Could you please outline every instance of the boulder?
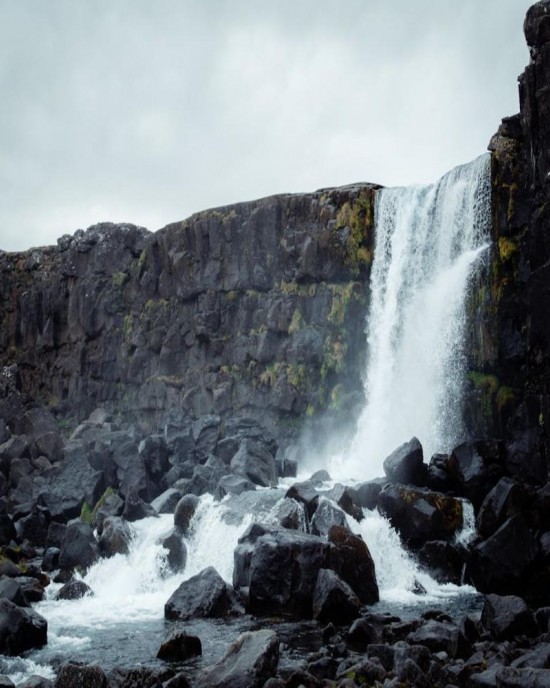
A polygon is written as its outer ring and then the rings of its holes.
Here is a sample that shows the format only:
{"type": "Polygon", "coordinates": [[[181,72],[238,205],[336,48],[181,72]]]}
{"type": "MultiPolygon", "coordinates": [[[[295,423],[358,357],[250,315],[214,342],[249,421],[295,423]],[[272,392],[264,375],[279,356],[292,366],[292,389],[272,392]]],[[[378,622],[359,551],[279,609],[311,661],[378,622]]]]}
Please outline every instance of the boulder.
{"type": "Polygon", "coordinates": [[[327,567],[331,547],[327,541],[315,536],[288,530],[282,530],[264,534],[257,538],[251,554],[249,568],[242,567],[244,575],[238,582],[241,587],[249,587],[248,609],[251,613],[264,614],[286,614],[302,617],[312,617],[312,599],[319,569],[327,567]]]}
{"type": "Polygon", "coordinates": [[[213,567],[208,567],[198,574],[183,582],[171,596],[165,605],[165,618],[173,620],[186,620],[197,617],[222,618],[230,614],[233,609],[231,595],[231,591],[225,582],[213,567]]]}
{"type": "Polygon", "coordinates": [[[333,545],[329,555],[330,564],[327,568],[333,569],[351,588],[358,597],[362,604],[373,604],[379,601],[379,594],[375,571],[375,565],[367,545],[361,537],[350,532],[348,528],[335,525],[330,528],[328,535],[329,542],[333,545]]]}
{"type": "Polygon", "coordinates": [[[196,636],[190,635],[183,631],[176,629],[170,635],[161,645],[157,654],[157,658],[170,662],[181,662],[193,657],[202,655],[202,645],[200,639],[196,636]]]}
{"type": "Polygon", "coordinates": [[[285,497],[293,499],[304,504],[308,518],[311,519],[318,505],[319,497],[312,482],[310,481],[296,482],[287,490],[285,497]]]}
{"type": "Polygon", "coordinates": [[[256,485],[247,478],[240,475],[232,474],[228,474],[221,477],[214,491],[214,498],[219,501],[228,495],[238,495],[246,491],[252,491],[256,490],[256,485]]]}
{"type": "Polygon", "coordinates": [[[100,667],[69,663],[62,666],[59,671],[55,683],[55,688],[108,688],[108,682],[107,677],[100,667]]]}
{"type": "Polygon", "coordinates": [[[463,520],[462,502],[456,498],[422,488],[412,487],[396,484],[387,484],[381,491],[378,501],[378,511],[387,518],[403,539],[411,547],[419,547],[425,542],[431,540],[450,540],[462,526],[463,520]]]}
{"type": "Polygon", "coordinates": [[[165,475],[170,468],[169,460],[171,452],[162,435],[150,435],[143,439],[138,446],[138,454],[142,459],[146,470],[153,485],[157,486],[157,490],[161,486],[165,475]]]}
{"type": "Polygon", "coordinates": [[[59,557],[60,549],[56,547],[48,547],[44,552],[41,566],[42,570],[47,572],[51,572],[59,568],[59,557]]]}
{"type": "Polygon", "coordinates": [[[181,535],[181,531],[175,527],[171,529],[170,533],[161,540],[163,548],[167,551],[166,560],[169,568],[172,573],[179,573],[185,569],[187,558],[187,549],[181,535]]]}
{"type": "Polygon", "coordinates": [[[529,651],[521,655],[511,663],[511,666],[515,668],[526,668],[526,667],[538,669],[550,669],[550,642],[543,642],[537,644],[529,651]]]}
{"type": "Polygon", "coordinates": [[[350,489],[353,499],[353,501],[357,506],[371,510],[376,508],[380,492],[385,481],[375,480],[364,482],[350,489]]]}
{"type": "Polygon", "coordinates": [[[227,468],[220,459],[211,455],[205,464],[194,466],[193,475],[186,488],[186,493],[198,496],[208,493],[213,494],[220,480],[227,472],[227,468]]]}
{"type": "Polygon", "coordinates": [[[500,688],[550,688],[550,673],[547,669],[529,668],[500,667],[496,672],[496,685],[500,688]]]}
{"type": "Polygon", "coordinates": [[[360,600],[348,584],[343,581],[335,572],[329,569],[320,569],[313,594],[313,616],[322,623],[331,622],[338,625],[350,624],[359,616],[361,604],[360,600]]]}
{"type": "Polygon", "coordinates": [[[458,626],[453,623],[446,621],[438,621],[434,619],[428,619],[420,627],[408,635],[407,642],[414,645],[419,644],[425,646],[433,653],[444,652],[450,657],[455,658],[468,658],[473,650],[458,626]]]}
{"type": "Polygon", "coordinates": [[[199,503],[199,498],[195,495],[191,494],[187,494],[179,500],[174,513],[174,525],[179,528],[184,536],[188,536],[190,524],[199,503]]]}
{"type": "Polygon", "coordinates": [[[48,679],[42,676],[34,674],[36,675],[33,675],[22,683],[18,684],[18,688],[54,688],[54,683],[48,679]]]}
{"type": "Polygon", "coordinates": [[[498,482],[488,493],[481,506],[476,519],[476,530],[484,540],[493,535],[496,531],[507,519],[521,511],[521,503],[525,501],[525,497],[522,493],[520,486],[513,479],[506,477],[502,477],[498,482]]]}
{"type": "Polygon", "coordinates": [[[237,452],[231,460],[230,467],[233,472],[246,478],[256,485],[267,487],[274,487],[277,483],[277,475],[275,459],[264,443],[256,440],[246,439],[242,442],[237,452]]]}
{"type": "Polygon", "coordinates": [[[523,599],[514,595],[499,596],[494,594],[486,595],[481,615],[481,623],[491,634],[498,641],[511,639],[515,636],[522,635],[532,636],[537,634],[538,630],[533,614],[523,599]]]}
{"type": "Polygon", "coordinates": [[[273,631],[266,629],[243,633],[231,646],[223,658],[199,677],[198,684],[200,688],[251,688],[261,688],[267,680],[275,675],[279,659],[279,642],[276,635],[273,631]]]}
{"type": "Polygon", "coordinates": [[[20,654],[28,650],[41,647],[47,643],[47,621],[39,614],[31,609],[23,609],[7,599],[0,599],[0,653],[11,656],[20,654]]]}
{"type": "Polygon", "coordinates": [[[0,599],[6,599],[21,607],[30,607],[29,601],[26,597],[20,584],[17,579],[11,578],[2,578],[0,581],[0,599]]]}
{"type": "Polygon", "coordinates": [[[498,456],[492,456],[492,452],[481,442],[465,442],[455,448],[450,455],[448,463],[449,474],[453,485],[458,493],[471,501],[477,511],[489,491],[496,483],[502,475],[502,469],[498,465],[498,456]]]}
{"type": "Polygon", "coordinates": [[[0,543],[5,544],[10,543],[10,541],[16,538],[16,531],[15,527],[11,518],[4,508],[0,508],[0,543]]]}
{"type": "Polygon", "coordinates": [[[426,476],[426,468],[423,462],[423,452],[422,445],[415,436],[410,441],[403,444],[397,448],[384,460],[383,465],[384,471],[389,480],[396,483],[416,485],[421,486],[425,484],[426,476]]]}
{"type": "Polygon", "coordinates": [[[50,515],[48,510],[40,506],[35,504],[29,514],[16,522],[17,533],[21,540],[27,540],[36,546],[44,546],[47,539],[50,520],[50,515]]]}
{"type": "Polygon", "coordinates": [[[133,522],[156,514],[155,510],[141,498],[138,492],[134,488],[130,488],[126,495],[122,516],[126,521],[133,522]]]}
{"type": "Polygon", "coordinates": [[[462,582],[462,577],[465,564],[465,552],[462,547],[446,541],[436,540],[438,541],[428,541],[418,550],[417,555],[418,560],[421,565],[428,570],[431,576],[440,583],[452,583],[459,586],[462,582]]]}
{"type": "Polygon", "coordinates": [[[99,551],[91,527],[79,519],[75,519],[68,524],[63,540],[59,557],[59,564],[62,569],[72,569],[76,567],[83,569],[87,569],[97,561],[99,555],[99,551]]]}
{"type": "Polygon", "coordinates": [[[103,521],[102,528],[98,541],[99,552],[105,557],[111,557],[117,554],[127,555],[130,550],[130,545],[133,538],[133,533],[131,528],[127,522],[123,518],[115,516],[109,516],[103,521]]]}
{"type": "Polygon", "coordinates": [[[535,560],[537,549],[536,539],[522,517],[517,515],[510,518],[489,538],[476,545],[472,548],[466,570],[468,577],[479,591],[487,593],[495,593],[503,595],[519,593],[524,589],[525,580],[535,560]]]}
{"type": "Polygon", "coordinates": [[[252,522],[248,527],[240,538],[234,552],[233,585],[236,590],[243,589],[247,589],[250,581],[250,564],[256,541],[262,536],[272,531],[264,525],[252,522]]]}
{"type": "Polygon", "coordinates": [[[78,580],[72,580],[65,584],[58,592],[55,599],[64,600],[75,600],[83,598],[83,597],[93,595],[93,591],[84,581],[78,580]]]}
{"type": "Polygon", "coordinates": [[[333,504],[334,503],[325,497],[321,496],[318,502],[318,506],[311,520],[310,529],[312,534],[327,537],[330,529],[334,525],[342,526],[347,528],[346,516],[343,510],[333,504]]]}
{"type": "Polygon", "coordinates": [[[307,526],[304,505],[293,499],[285,498],[279,500],[272,510],[273,517],[277,520],[281,527],[293,530],[298,530],[303,532],[307,532],[307,526]]]}
{"type": "Polygon", "coordinates": [[[159,514],[173,514],[179,501],[183,496],[182,492],[175,488],[168,488],[151,502],[151,507],[159,514]]]}
{"type": "Polygon", "coordinates": [[[94,510],[93,519],[94,517],[94,524],[99,534],[102,534],[103,525],[106,518],[113,517],[118,517],[122,515],[125,504],[123,499],[117,493],[111,493],[101,498],[101,505],[94,510]]]}
{"type": "Polygon", "coordinates": [[[63,443],[59,428],[52,414],[44,408],[36,406],[29,409],[20,417],[16,421],[14,425],[15,435],[25,435],[28,439],[31,452],[31,456],[36,457],[42,455],[53,461],[61,459],[63,448],[63,443]]]}

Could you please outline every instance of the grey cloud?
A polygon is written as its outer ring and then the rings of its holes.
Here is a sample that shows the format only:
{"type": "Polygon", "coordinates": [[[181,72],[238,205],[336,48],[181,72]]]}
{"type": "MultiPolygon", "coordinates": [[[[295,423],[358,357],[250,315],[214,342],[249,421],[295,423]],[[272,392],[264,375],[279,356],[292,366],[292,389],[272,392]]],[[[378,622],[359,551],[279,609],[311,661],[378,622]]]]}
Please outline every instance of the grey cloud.
{"type": "Polygon", "coordinates": [[[278,192],[299,191],[363,180],[391,185],[431,181],[451,167],[483,152],[501,117],[517,111],[516,77],[529,59],[522,35],[522,21],[530,0],[463,0],[462,4],[444,0],[347,0],[341,4],[326,0],[156,0],[97,0],[93,2],[66,0],[0,0],[0,81],[3,102],[0,115],[0,248],[12,251],[55,241],[56,237],[101,220],[130,221],[155,229],[204,208],[278,192]]]}

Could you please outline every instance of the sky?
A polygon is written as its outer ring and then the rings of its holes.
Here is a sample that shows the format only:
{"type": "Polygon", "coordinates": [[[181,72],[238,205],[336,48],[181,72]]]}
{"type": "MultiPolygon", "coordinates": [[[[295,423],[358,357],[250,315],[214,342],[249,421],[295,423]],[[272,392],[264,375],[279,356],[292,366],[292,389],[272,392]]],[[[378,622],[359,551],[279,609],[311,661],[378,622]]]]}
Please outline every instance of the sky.
{"type": "Polygon", "coordinates": [[[0,250],[14,251],[54,243],[58,237],[101,221],[130,222],[155,230],[204,209],[279,193],[300,192],[364,181],[394,186],[433,182],[446,171],[483,153],[503,117],[518,112],[517,78],[530,59],[521,28],[529,0],[191,0],[0,0],[0,250]]]}

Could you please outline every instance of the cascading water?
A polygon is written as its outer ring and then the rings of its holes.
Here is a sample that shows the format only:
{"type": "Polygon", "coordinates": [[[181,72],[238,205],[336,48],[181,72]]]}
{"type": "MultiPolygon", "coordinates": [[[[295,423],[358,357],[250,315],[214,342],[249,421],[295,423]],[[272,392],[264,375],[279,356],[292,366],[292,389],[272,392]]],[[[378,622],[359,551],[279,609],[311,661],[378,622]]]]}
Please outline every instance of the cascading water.
{"type": "Polygon", "coordinates": [[[465,373],[463,344],[466,324],[466,297],[470,276],[487,248],[490,211],[490,156],[484,155],[469,164],[455,168],[434,185],[380,190],[377,195],[375,252],[370,281],[371,301],[368,323],[368,357],[365,380],[366,404],[359,420],[356,434],[346,457],[333,460],[332,472],[343,477],[359,479],[371,478],[382,474],[382,461],[395,447],[415,436],[419,438],[428,457],[437,451],[447,451],[464,438],[461,407],[465,373]]]}

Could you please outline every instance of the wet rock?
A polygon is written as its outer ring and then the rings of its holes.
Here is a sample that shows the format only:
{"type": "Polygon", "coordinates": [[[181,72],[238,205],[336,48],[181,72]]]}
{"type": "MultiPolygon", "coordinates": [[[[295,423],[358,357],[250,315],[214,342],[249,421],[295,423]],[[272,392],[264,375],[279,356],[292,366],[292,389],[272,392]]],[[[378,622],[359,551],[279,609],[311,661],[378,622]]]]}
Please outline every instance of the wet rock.
{"type": "Polygon", "coordinates": [[[491,594],[486,596],[481,616],[481,623],[492,635],[495,639],[500,640],[510,639],[517,635],[524,635],[531,636],[536,634],[537,627],[532,613],[523,599],[513,595],[502,596],[491,594]]]}
{"type": "Polygon", "coordinates": [[[0,599],[0,653],[11,656],[20,654],[28,650],[41,647],[47,643],[47,621],[39,614],[31,609],[23,609],[6,599],[0,599]]]}
{"type": "Polygon", "coordinates": [[[497,684],[498,688],[550,688],[550,674],[547,669],[523,668],[501,667],[496,674],[497,684]]]}
{"type": "Polygon", "coordinates": [[[0,688],[15,688],[15,685],[7,675],[0,675],[0,688]]]}
{"type": "Polygon", "coordinates": [[[159,514],[173,514],[179,501],[183,496],[182,492],[175,488],[168,488],[151,502],[151,507],[159,514]]]}
{"type": "MultiPolygon", "coordinates": [[[[364,518],[362,510],[354,501],[354,497],[355,493],[353,489],[347,486],[341,486],[343,488],[339,490],[340,494],[336,498],[337,505],[346,513],[359,522],[364,518]]],[[[338,490],[339,486],[336,486],[332,492],[338,490]]]]}
{"type": "Polygon", "coordinates": [[[310,481],[304,481],[302,482],[294,483],[286,492],[285,497],[293,499],[304,504],[309,520],[311,519],[318,505],[319,497],[312,482],[310,481]]]}
{"type": "Polygon", "coordinates": [[[492,468],[490,458],[490,452],[484,451],[485,447],[481,442],[465,442],[454,449],[449,458],[448,464],[449,474],[454,485],[461,495],[469,499],[477,511],[487,494],[502,475],[502,471],[496,463],[498,457],[494,458],[492,468]]]}
{"type": "Polygon", "coordinates": [[[440,583],[452,583],[456,585],[460,585],[462,581],[463,572],[465,564],[465,553],[462,548],[449,542],[440,540],[427,542],[417,551],[417,557],[420,564],[427,569],[432,577],[440,583]]]}
{"type": "Polygon", "coordinates": [[[207,493],[214,493],[215,490],[220,480],[227,472],[227,468],[223,462],[215,456],[211,455],[205,464],[195,466],[192,477],[187,486],[186,493],[201,496],[207,493]]]}
{"type": "Polygon", "coordinates": [[[63,600],[75,600],[80,599],[86,596],[93,595],[93,591],[87,584],[80,580],[74,580],[64,584],[57,594],[56,599],[63,600]]]}
{"type": "Polygon", "coordinates": [[[157,658],[170,662],[180,662],[202,654],[202,645],[200,639],[196,636],[190,635],[183,631],[179,630],[175,630],[161,645],[157,654],[157,658]]]}
{"type": "Polygon", "coordinates": [[[125,504],[123,499],[117,493],[111,493],[102,498],[101,506],[95,511],[94,518],[94,524],[99,534],[102,534],[103,525],[105,520],[110,517],[118,517],[122,515],[125,504]]]}
{"type": "Polygon", "coordinates": [[[426,474],[426,468],[423,462],[423,452],[422,445],[415,436],[410,441],[401,445],[396,449],[384,460],[383,465],[384,471],[389,480],[397,483],[421,486],[425,484],[426,474]]]}
{"type": "Polygon", "coordinates": [[[55,688],[108,688],[108,684],[107,677],[101,668],[96,666],[88,666],[71,663],[63,665],[60,669],[55,682],[55,688]]]}
{"type": "Polygon", "coordinates": [[[265,487],[274,487],[277,483],[277,474],[274,456],[270,452],[267,448],[264,443],[254,440],[247,439],[242,442],[238,451],[232,459],[230,465],[231,470],[249,480],[253,483],[265,487]]]}
{"type": "Polygon", "coordinates": [[[312,534],[327,537],[330,529],[334,524],[342,527],[347,527],[346,517],[344,511],[333,504],[334,503],[321,495],[318,502],[318,506],[311,520],[310,529],[312,534]]]}
{"type": "Polygon", "coordinates": [[[45,580],[40,580],[32,576],[23,576],[19,575],[16,579],[20,586],[25,596],[30,603],[41,602],[44,596],[44,586],[48,584],[49,580],[45,576],[45,580]]]}
{"type": "Polygon", "coordinates": [[[175,620],[185,620],[197,617],[219,618],[224,617],[231,613],[233,608],[231,596],[231,592],[225,582],[213,567],[208,567],[198,574],[183,582],[171,596],[165,605],[165,618],[175,620]]]}
{"type": "Polygon", "coordinates": [[[162,435],[150,435],[143,439],[138,446],[138,455],[142,458],[146,470],[153,485],[157,486],[157,490],[162,484],[163,478],[170,468],[169,460],[171,452],[162,435]]]}
{"type": "Polygon", "coordinates": [[[141,498],[135,489],[131,488],[127,493],[122,516],[126,521],[133,522],[156,514],[155,510],[141,498]]]}
{"type": "Polygon", "coordinates": [[[111,557],[117,554],[128,554],[130,549],[130,545],[133,538],[133,533],[131,527],[123,518],[115,516],[109,516],[103,521],[101,533],[98,542],[99,551],[103,557],[111,557]]]}
{"type": "Polygon", "coordinates": [[[18,688],[54,688],[54,683],[48,679],[42,676],[38,675],[33,675],[22,683],[18,684],[18,688]]]}
{"type": "Polygon", "coordinates": [[[546,642],[536,644],[531,650],[526,652],[512,662],[511,666],[515,668],[521,668],[550,669],[550,643],[546,642]]]}
{"type": "Polygon", "coordinates": [[[248,527],[240,538],[234,552],[233,585],[236,590],[243,589],[247,589],[250,581],[250,564],[256,541],[262,536],[272,531],[264,525],[254,522],[248,527]]]}
{"type": "Polygon", "coordinates": [[[253,688],[261,688],[267,680],[275,675],[279,659],[279,644],[276,634],[269,630],[260,630],[242,634],[219,662],[208,670],[199,678],[198,685],[202,688],[253,688]]]}
{"type": "Polygon", "coordinates": [[[348,584],[343,581],[335,572],[329,569],[320,569],[313,595],[313,616],[322,623],[331,622],[338,625],[348,624],[354,621],[359,615],[361,604],[359,599],[348,584]]]}
{"type": "Polygon", "coordinates": [[[483,592],[493,592],[499,594],[514,594],[523,590],[526,575],[534,562],[537,551],[537,544],[534,536],[521,516],[513,516],[506,521],[491,537],[473,547],[467,566],[467,574],[477,589],[483,592]]]}
{"type": "Polygon", "coordinates": [[[179,528],[184,536],[188,534],[190,524],[199,503],[199,498],[195,495],[191,494],[187,494],[177,504],[174,514],[174,525],[179,528]]]}
{"type": "Polygon", "coordinates": [[[385,481],[375,481],[368,481],[351,488],[354,503],[358,506],[370,510],[372,510],[376,508],[380,492],[385,481]]]}
{"type": "Polygon", "coordinates": [[[425,489],[395,484],[387,484],[381,491],[378,501],[378,509],[380,513],[388,518],[393,526],[408,545],[412,547],[419,547],[425,542],[431,540],[449,540],[462,526],[463,513],[461,501],[453,497],[425,489]]]}
{"type": "Polygon", "coordinates": [[[20,538],[28,540],[36,546],[43,546],[47,539],[48,532],[50,521],[50,515],[47,509],[37,505],[33,505],[31,512],[23,518],[16,522],[16,528],[20,538]]]}
{"type": "Polygon", "coordinates": [[[99,554],[98,548],[91,527],[79,519],[75,519],[68,524],[60,551],[59,560],[60,567],[64,569],[72,569],[78,567],[82,569],[87,569],[97,561],[99,554]]]}
{"type": "Polygon", "coordinates": [[[412,644],[419,644],[428,648],[431,652],[435,653],[443,651],[450,657],[466,657],[470,655],[472,651],[470,644],[460,630],[458,626],[447,621],[438,621],[431,619],[424,622],[421,626],[408,636],[407,641],[412,644]]]}
{"type": "Polygon", "coordinates": [[[0,543],[5,544],[16,538],[16,531],[15,527],[11,518],[5,509],[0,509],[0,543]]]}
{"type": "Polygon", "coordinates": [[[28,599],[27,599],[19,582],[13,578],[2,578],[0,581],[0,599],[6,599],[21,607],[29,607],[30,605],[28,599]]]}
{"type": "Polygon", "coordinates": [[[256,485],[247,478],[239,475],[229,474],[221,477],[214,492],[214,498],[219,501],[229,494],[232,495],[238,495],[246,491],[252,491],[256,490],[256,485]]]}
{"type": "Polygon", "coordinates": [[[328,540],[333,546],[330,553],[330,568],[337,572],[342,579],[349,585],[358,597],[362,604],[373,604],[379,600],[379,594],[374,562],[367,545],[360,537],[353,534],[346,527],[332,526],[329,531],[328,540]]]}
{"type": "Polygon", "coordinates": [[[65,523],[60,523],[53,521],[49,524],[45,547],[55,547],[60,548],[61,546],[66,532],[67,526],[65,523]]]}
{"type": "Polygon", "coordinates": [[[167,550],[167,557],[166,559],[171,572],[176,573],[184,571],[187,559],[187,549],[185,544],[182,539],[181,532],[175,526],[166,537],[161,540],[163,548],[167,550]]]}
{"type": "Polygon", "coordinates": [[[59,559],[60,549],[56,547],[49,547],[44,551],[44,555],[42,561],[42,570],[47,572],[51,572],[59,568],[59,559]]]}

